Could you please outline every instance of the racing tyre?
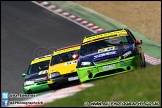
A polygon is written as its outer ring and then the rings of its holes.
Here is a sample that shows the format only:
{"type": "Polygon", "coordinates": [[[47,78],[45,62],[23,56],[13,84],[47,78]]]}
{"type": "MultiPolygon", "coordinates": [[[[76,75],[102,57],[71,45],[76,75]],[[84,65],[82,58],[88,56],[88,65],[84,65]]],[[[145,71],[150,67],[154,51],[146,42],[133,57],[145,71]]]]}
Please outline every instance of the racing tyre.
{"type": "Polygon", "coordinates": [[[53,85],[49,84],[51,85],[48,85],[50,90],[53,90],[53,85]]]}
{"type": "Polygon", "coordinates": [[[143,66],[145,69],[146,65],[146,62],[144,57],[144,62],[143,66]]]}
{"type": "Polygon", "coordinates": [[[27,92],[27,94],[32,94],[32,91],[29,89],[27,92]]]}
{"type": "Polygon", "coordinates": [[[58,90],[60,88],[56,85],[55,85],[49,84],[51,85],[48,85],[51,91],[52,90],[58,90]]]}
{"type": "Polygon", "coordinates": [[[141,57],[140,62],[141,68],[145,68],[146,66],[145,57],[143,62],[142,57],[140,54],[140,59],[141,57]]]}

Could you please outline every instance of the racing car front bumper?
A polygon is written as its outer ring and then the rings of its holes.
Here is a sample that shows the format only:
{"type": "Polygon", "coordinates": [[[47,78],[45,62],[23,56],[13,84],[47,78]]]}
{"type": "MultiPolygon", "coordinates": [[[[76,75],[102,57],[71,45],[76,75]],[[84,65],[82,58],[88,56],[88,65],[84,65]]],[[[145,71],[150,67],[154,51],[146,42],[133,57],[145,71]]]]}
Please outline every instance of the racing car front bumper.
{"type": "Polygon", "coordinates": [[[46,83],[42,83],[44,84],[36,84],[27,86],[23,86],[23,90],[25,94],[35,93],[46,90],[49,90],[48,84],[46,83]]]}
{"type": "Polygon", "coordinates": [[[89,80],[100,78],[104,77],[118,74],[126,72],[133,70],[138,67],[140,66],[140,57],[138,56],[134,56],[132,57],[126,58],[122,60],[116,59],[118,60],[109,61],[101,63],[93,63],[96,65],[92,66],[89,66],[85,67],[77,68],[77,72],[81,83],[89,80]]]}
{"type": "Polygon", "coordinates": [[[74,73],[66,74],[62,75],[58,77],[50,79],[48,82],[47,80],[49,88],[52,90],[59,89],[57,88],[68,86],[71,84],[79,83],[79,80],[77,72],[72,72],[74,73]]]}

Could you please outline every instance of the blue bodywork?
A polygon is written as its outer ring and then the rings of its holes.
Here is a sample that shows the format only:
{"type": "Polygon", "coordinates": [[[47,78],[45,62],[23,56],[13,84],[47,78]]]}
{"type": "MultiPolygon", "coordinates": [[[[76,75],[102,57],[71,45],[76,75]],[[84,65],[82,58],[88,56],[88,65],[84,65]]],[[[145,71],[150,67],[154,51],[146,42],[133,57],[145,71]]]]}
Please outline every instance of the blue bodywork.
{"type": "Polygon", "coordinates": [[[90,61],[90,62],[94,62],[106,59],[117,57],[121,56],[125,53],[129,51],[131,51],[133,55],[135,53],[134,46],[134,44],[127,44],[125,45],[121,46],[123,47],[115,46],[115,49],[114,50],[102,52],[98,53],[98,50],[95,51],[91,54],[80,55],[80,58],[79,56],[77,67],[80,67],[81,66],[81,62],[90,61]]]}

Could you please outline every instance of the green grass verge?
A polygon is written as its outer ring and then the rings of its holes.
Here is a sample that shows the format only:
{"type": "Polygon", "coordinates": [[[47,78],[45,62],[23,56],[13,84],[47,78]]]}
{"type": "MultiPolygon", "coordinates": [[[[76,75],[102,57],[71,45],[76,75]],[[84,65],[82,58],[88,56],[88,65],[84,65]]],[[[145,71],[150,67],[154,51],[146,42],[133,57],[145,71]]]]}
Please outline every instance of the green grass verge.
{"type": "Polygon", "coordinates": [[[143,69],[137,69],[137,70],[121,74],[109,77],[107,77],[95,80],[89,82],[87,83],[91,83],[95,85],[94,87],[87,88],[87,89],[77,93],[73,96],[68,97],[43,105],[43,107],[57,107],[55,106],[64,107],[66,106],[71,107],[80,107],[84,106],[84,102],[89,101],[87,102],[98,101],[105,101],[103,102],[110,101],[134,101],[132,102],[141,101],[147,101],[152,102],[156,101],[160,103],[161,105],[161,65],[155,65],[157,66],[153,66],[143,69]]]}

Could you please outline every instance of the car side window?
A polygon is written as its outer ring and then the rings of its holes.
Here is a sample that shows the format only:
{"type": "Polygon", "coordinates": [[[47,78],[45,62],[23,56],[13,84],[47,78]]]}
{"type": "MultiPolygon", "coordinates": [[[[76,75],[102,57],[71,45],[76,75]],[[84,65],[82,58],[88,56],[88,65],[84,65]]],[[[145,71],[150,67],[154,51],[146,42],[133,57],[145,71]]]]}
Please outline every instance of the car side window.
{"type": "Polygon", "coordinates": [[[130,36],[130,38],[131,36],[133,40],[135,43],[136,39],[132,33],[128,30],[127,31],[130,36]]]}
{"type": "Polygon", "coordinates": [[[60,60],[59,55],[55,55],[54,57],[53,55],[50,66],[54,65],[60,62],[60,60]]]}
{"type": "Polygon", "coordinates": [[[125,36],[121,36],[120,38],[119,36],[119,40],[123,41],[121,42],[127,42],[125,43],[129,42],[127,38],[125,36]]]}

